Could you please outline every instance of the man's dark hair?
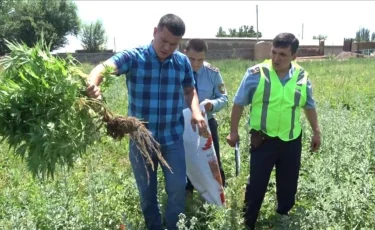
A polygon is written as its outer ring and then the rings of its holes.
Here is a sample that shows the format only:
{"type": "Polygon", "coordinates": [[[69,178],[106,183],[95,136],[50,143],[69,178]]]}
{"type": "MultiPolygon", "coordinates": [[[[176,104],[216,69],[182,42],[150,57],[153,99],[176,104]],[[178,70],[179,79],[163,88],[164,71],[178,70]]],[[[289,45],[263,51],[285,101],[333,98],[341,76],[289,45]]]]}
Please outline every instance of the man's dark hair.
{"type": "Polygon", "coordinates": [[[274,38],[273,43],[273,47],[278,48],[286,48],[290,46],[292,54],[294,54],[297,52],[299,45],[299,41],[293,34],[289,33],[280,33],[274,38]]]}
{"type": "Polygon", "coordinates": [[[183,20],[179,17],[177,15],[171,14],[165,14],[160,20],[157,27],[158,27],[159,30],[161,30],[165,27],[175,36],[183,36],[185,33],[185,24],[183,20]]]}
{"type": "Polygon", "coordinates": [[[206,53],[208,49],[208,45],[207,44],[203,39],[195,38],[194,39],[190,39],[187,43],[185,48],[187,52],[188,51],[191,49],[197,52],[204,52],[206,53]]]}

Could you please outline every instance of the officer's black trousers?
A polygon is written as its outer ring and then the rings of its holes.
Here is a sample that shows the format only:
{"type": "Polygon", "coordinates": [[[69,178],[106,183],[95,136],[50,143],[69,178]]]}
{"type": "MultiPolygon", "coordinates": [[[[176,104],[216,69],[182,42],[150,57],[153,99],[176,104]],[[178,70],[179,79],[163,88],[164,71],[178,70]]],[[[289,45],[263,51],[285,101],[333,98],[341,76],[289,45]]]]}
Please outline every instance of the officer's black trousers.
{"type": "Polygon", "coordinates": [[[287,215],[289,211],[295,203],[295,195],[297,191],[297,187],[301,158],[301,134],[297,139],[287,142],[283,141],[278,138],[268,139],[255,150],[251,145],[250,152],[250,177],[246,189],[245,197],[244,216],[246,226],[251,229],[254,229],[255,225],[267,188],[271,172],[276,165],[276,181],[277,199],[278,203],[276,212],[282,215],[287,215]]]}
{"type": "MultiPolygon", "coordinates": [[[[225,176],[221,161],[220,154],[219,138],[218,133],[218,126],[217,122],[215,118],[212,118],[208,120],[208,124],[210,129],[215,151],[217,158],[220,172],[222,180],[223,186],[225,186],[225,176]]],[[[189,179],[188,177],[188,182],[186,188],[186,190],[191,191],[193,191],[194,188],[189,179]]]]}

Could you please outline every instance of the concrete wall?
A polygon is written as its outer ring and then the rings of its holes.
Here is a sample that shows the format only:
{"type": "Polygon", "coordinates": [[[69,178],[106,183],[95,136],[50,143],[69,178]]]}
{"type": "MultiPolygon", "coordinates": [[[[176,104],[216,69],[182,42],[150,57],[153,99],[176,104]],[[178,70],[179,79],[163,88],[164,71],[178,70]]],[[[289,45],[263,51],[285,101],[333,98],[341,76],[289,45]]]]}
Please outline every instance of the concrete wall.
{"type": "Polygon", "coordinates": [[[359,50],[370,49],[375,49],[375,42],[362,42],[358,44],[357,42],[353,42],[352,47],[352,52],[356,52],[359,46],[359,50]]]}
{"type": "Polygon", "coordinates": [[[271,52],[272,42],[263,42],[263,41],[254,45],[254,55],[252,59],[256,60],[260,60],[269,59],[271,58],[271,52]]]}
{"type": "MultiPolygon", "coordinates": [[[[254,59],[254,46],[257,42],[256,38],[215,38],[213,39],[204,39],[208,46],[208,51],[206,55],[207,59],[211,60],[216,59],[241,58],[239,59],[254,59]]],[[[186,42],[191,38],[185,38],[180,42],[179,49],[182,53],[186,46],[186,42]]],[[[273,40],[267,39],[259,39],[259,41],[271,41],[273,40]]]]}
{"type": "MultiPolygon", "coordinates": [[[[89,63],[95,65],[99,64],[102,62],[103,62],[115,54],[113,53],[71,53],[72,56],[78,61],[82,63],[89,63]]],[[[57,56],[64,58],[69,54],[63,53],[58,53],[57,56]]]]}
{"type": "Polygon", "coordinates": [[[343,46],[327,45],[324,48],[324,55],[337,55],[341,53],[342,51],[343,53],[343,46]]]}
{"type": "MultiPolygon", "coordinates": [[[[324,46],[324,54],[323,52],[319,50],[319,46],[313,46],[303,45],[299,47],[297,54],[298,57],[305,57],[316,56],[329,55],[331,54],[336,55],[340,54],[343,50],[343,46],[324,46]]],[[[270,58],[271,56],[271,48],[272,44],[269,42],[264,42],[255,45],[254,60],[262,60],[266,58],[270,58]]]]}
{"type": "MultiPolygon", "coordinates": [[[[257,55],[255,52],[255,46],[257,42],[256,38],[216,38],[212,39],[204,39],[208,45],[208,51],[206,56],[208,60],[229,59],[235,58],[251,60],[263,59],[270,56],[270,46],[257,50],[257,55]]],[[[90,63],[95,65],[106,60],[111,57],[115,53],[71,53],[72,56],[82,63],[90,63]]],[[[298,52],[298,57],[314,56],[320,56],[318,45],[301,45],[298,52]]],[[[326,45],[324,48],[324,55],[328,55],[332,54],[337,55],[343,51],[343,46],[334,46],[326,45]]],[[[186,43],[190,38],[183,38],[179,45],[178,50],[182,52],[186,48],[186,43]]],[[[272,39],[259,39],[259,42],[271,43],[272,39]]],[[[58,56],[62,57],[66,57],[67,54],[63,53],[59,53],[58,56]]],[[[353,47],[355,47],[355,43],[353,43],[353,47]]]]}
{"type": "MultiPolygon", "coordinates": [[[[259,59],[263,59],[270,56],[270,48],[267,44],[264,48],[258,48],[257,53],[255,53],[257,41],[256,38],[215,38],[213,39],[203,39],[207,42],[208,46],[207,58],[212,60],[213,59],[218,59],[235,58],[255,60],[259,59]]],[[[318,56],[323,55],[319,50],[319,45],[300,45],[297,55],[300,57],[314,56],[318,56]]],[[[324,55],[332,54],[337,55],[343,51],[343,46],[337,46],[325,45],[324,48],[324,55]]],[[[184,38],[181,42],[179,48],[180,51],[183,51],[189,38],[184,38]]],[[[259,42],[272,43],[272,39],[259,39],[259,42]]]]}

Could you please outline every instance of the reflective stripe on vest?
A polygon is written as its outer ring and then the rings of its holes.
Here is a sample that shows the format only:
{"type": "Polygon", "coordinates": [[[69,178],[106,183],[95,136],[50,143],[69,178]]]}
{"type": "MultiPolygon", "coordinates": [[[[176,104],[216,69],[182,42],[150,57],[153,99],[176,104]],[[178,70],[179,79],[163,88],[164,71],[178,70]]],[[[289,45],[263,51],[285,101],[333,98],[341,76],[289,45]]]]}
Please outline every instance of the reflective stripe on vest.
{"type": "Polygon", "coordinates": [[[251,106],[250,128],[257,130],[261,130],[270,136],[275,137],[276,136],[285,141],[292,140],[298,137],[301,131],[300,119],[300,108],[305,105],[307,98],[307,73],[295,62],[292,63],[295,68],[293,75],[289,81],[283,86],[272,66],[271,61],[267,60],[260,65],[261,78],[260,79],[259,84],[254,94],[251,106]]]}

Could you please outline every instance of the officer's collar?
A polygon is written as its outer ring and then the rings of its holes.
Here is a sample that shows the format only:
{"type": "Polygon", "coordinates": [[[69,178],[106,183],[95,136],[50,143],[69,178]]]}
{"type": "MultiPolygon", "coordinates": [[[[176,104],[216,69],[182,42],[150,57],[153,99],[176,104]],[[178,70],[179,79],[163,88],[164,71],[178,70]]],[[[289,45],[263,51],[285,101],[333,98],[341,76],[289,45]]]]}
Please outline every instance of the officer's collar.
{"type": "Polygon", "coordinates": [[[200,69],[197,71],[196,71],[198,75],[201,75],[203,73],[205,65],[206,62],[204,62],[200,69]]]}
{"type": "Polygon", "coordinates": [[[296,70],[295,65],[294,66],[292,61],[290,64],[290,68],[288,72],[288,76],[286,77],[291,78],[292,78],[293,75],[295,70],[296,70]]]}

